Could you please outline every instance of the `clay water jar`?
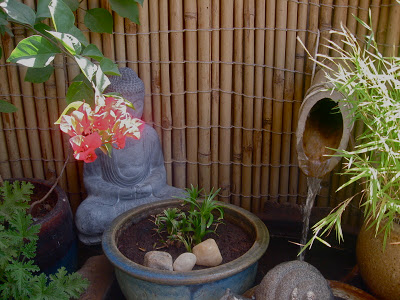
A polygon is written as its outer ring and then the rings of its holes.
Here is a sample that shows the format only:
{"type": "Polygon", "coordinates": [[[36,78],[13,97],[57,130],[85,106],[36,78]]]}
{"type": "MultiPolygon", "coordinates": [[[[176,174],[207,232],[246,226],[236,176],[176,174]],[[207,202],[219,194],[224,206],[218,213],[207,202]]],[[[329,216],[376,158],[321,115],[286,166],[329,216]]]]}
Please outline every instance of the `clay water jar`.
{"type": "Polygon", "coordinates": [[[369,228],[367,231],[365,224],[362,227],[358,236],[356,250],[356,255],[360,273],[363,280],[374,295],[383,300],[387,300],[400,299],[400,225],[394,222],[393,223],[393,227],[384,250],[383,247],[383,240],[384,234],[380,233],[375,237],[375,227],[369,228]]]}
{"type": "MultiPolygon", "coordinates": [[[[56,203],[52,210],[42,217],[34,221],[34,224],[41,224],[37,246],[35,261],[41,271],[47,274],[55,274],[60,267],[65,267],[68,272],[76,272],[78,263],[77,242],[76,233],[74,229],[73,216],[67,196],[64,190],[57,185],[48,198],[52,197],[56,199],[56,203]]],[[[16,178],[14,179],[6,179],[9,181],[23,181],[32,183],[34,186],[33,194],[40,193],[40,197],[47,193],[54,184],[45,180],[29,178],[16,178]]]]}
{"type": "Polygon", "coordinates": [[[126,212],[115,219],[103,235],[102,242],[103,251],[115,268],[115,272],[120,288],[127,299],[154,300],[177,300],[182,299],[213,300],[221,298],[229,287],[235,294],[241,294],[253,286],[257,270],[258,261],[267,249],[269,241],[269,233],[264,223],[252,213],[234,205],[223,203],[218,203],[224,207],[224,218],[240,226],[249,234],[253,236],[255,241],[251,248],[243,255],[237,259],[225,264],[205,269],[186,272],[177,272],[152,269],[136,263],[125,257],[117,248],[118,238],[125,228],[150,216],[160,213],[168,207],[175,207],[182,204],[182,200],[166,200],[140,206],[126,212]]]}

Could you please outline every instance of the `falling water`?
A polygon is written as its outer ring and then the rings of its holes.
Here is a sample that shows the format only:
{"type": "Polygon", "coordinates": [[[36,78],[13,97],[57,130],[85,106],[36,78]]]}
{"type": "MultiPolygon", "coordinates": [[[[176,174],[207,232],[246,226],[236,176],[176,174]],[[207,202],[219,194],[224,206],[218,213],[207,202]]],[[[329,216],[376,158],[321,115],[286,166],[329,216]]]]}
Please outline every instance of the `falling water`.
{"type": "MultiPolygon", "coordinates": [[[[303,208],[303,223],[302,236],[300,242],[301,245],[305,245],[307,241],[307,236],[308,236],[310,216],[314,201],[320,189],[320,184],[322,180],[321,178],[307,177],[308,192],[305,206],[303,208]]],[[[304,251],[299,255],[299,260],[303,261],[305,255],[305,251],[304,251]]]]}

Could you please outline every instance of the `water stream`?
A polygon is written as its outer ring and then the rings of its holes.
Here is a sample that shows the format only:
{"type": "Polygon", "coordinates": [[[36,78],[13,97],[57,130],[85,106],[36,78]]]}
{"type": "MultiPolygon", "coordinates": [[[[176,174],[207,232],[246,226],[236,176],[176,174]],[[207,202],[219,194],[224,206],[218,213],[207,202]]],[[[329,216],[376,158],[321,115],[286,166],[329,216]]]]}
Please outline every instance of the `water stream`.
{"type": "MultiPolygon", "coordinates": [[[[308,189],[306,203],[304,207],[303,208],[303,223],[302,236],[300,242],[301,245],[305,245],[307,243],[307,239],[309,228],[309,224],[311,211],[314,204],[315,199],[319,191],[321,186],[320,184],[322,180],[321,178],[307,177],[307,181],[308,189]]],[[[304,261],[304,258],[306,251],[304,251],[299,255],[299,260],[304,261]]]]}

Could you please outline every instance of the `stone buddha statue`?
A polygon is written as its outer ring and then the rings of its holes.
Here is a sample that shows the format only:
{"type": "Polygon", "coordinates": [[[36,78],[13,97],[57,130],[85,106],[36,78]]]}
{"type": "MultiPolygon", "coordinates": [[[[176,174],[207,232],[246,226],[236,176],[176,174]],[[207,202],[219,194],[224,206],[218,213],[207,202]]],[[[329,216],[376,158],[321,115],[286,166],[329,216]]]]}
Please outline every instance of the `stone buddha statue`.
{"type": "MultiPolygon", "coordinates": [[[[141,135],[140,139],[127,138],[125,148],[118,150],[113,149],[111,157],[104,154],[100,149],[95,150],[98,157],[95,161],[84,165],[84,183],[88,196],[80,205],[77,210],[75,219],[79,237],[82,242],[88,245],[100,243],[103,232],[117,216],[130,209],[140,205],[171,198],[183,196],[183,190],[167,185],[163,154],[158,136],[153,127],[143,123],[141,127],[141,135]]],[[[134,71],[128,68],[121,68],[120,72],[122,76],[114,76],[110,78],[111,84],[106,92],[117,92],[134,105],[135,110],[128,108],[129,112],[136,118],[141,118],[143,112],[144,98],[144,84],[134,71]]]]}

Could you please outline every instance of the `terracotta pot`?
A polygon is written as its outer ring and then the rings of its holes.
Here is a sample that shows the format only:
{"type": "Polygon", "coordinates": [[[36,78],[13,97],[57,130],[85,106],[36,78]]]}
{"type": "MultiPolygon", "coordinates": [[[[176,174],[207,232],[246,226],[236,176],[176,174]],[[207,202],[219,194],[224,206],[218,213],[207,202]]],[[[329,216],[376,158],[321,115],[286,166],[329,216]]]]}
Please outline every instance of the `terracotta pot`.
{"type": "Polygon", "coordinates": [[[176,272],[152,269],[136,263],[125,257],[117,248],[118,239],[122,231],[127,227],[149,216],[162,212],[166,208],[180,205],[183,201],[177,200],[167,200],[144,205],[130,210],[116,218],[108,229],[103,233],[102,244],[104,253],[115,267],[116,276],[121,289],[127,299],[155,300],[160,299],[220,299],[229,287],[235,294],[241,294],[253,286],[257,270],[258,261],[267,249],[269,241],[269,233],[264,223],[252,213],[236,206],[224,203],[220,203],[224,208],[224,218],[238,225],[255,238],[255,242],[248,252],[237,259],[225,264],[215,267],[187,272],[176,272]]]}
{"type": "Polygon", "coordinates": [[[379,299],[388,299],[386,300],[400,299],[400,225],[394,223],[390,237],[387,242],[385,250],[383,250],[383,233],[379,234],[375,238],[375,228],[373,227],[366,231],[365,225],[361,228],[357,242],[356,254],[360,273],[364,281],[370,289],[372,293],[376,295],[379,299]]]}
{"type": "MultiPolygon", "coordinates": [[[[41,271],[47,274],[55,273],[61,267],[65,267],[69,272],[73,272],[77,270],[77,240],[76,233],[74,229],[72,212],[65,191],[57,185],[49,196],[49,198],[54,197],[57,201],[53,209],[44,216],[33,223],[41,225],[37,247],[35,262],[40,267],[41,271]]],[[[35,187],[33,193],[39,193],[43,195],[49,191],[53,184],[48,181],[30,178],[14,178],[7,181],[24,181],[32,183],[35,187]]]]}

